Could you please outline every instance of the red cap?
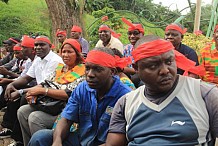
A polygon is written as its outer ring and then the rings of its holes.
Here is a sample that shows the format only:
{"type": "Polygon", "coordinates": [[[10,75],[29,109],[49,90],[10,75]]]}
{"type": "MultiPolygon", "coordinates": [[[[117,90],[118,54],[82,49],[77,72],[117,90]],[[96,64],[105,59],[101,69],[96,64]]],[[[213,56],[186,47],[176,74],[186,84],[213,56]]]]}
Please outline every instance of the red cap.
{"type": "Polygon", "coordinates": [[[35,39],[28,37],[30,36],[24,35],[22,40],[21,45],[22,46],[30,48],[34,48],[35,39]]]}
{"type": "Polygon", "coordinates": [[[61,50],[65,44],[69,44],[72,45],[80,54],[82,52],[80,43],[76,40],[74,39],[66,39],[63,43],[62,48],[61,46],[61,50]]]}
{"type": "Polygon", "coordinates": [[[60,34],[64,36],[68,35],[67,34],[66,31],[58,29],[56,33],[56,37],[57,36],[60,34]]]}
{"type": "Polygon", "coordinates": [[[71,30],[71,32],[80,32],[81,34],[82,30],[79,26],[74,25],[71,30]]]}
{"type": "Polygon", "coordinates": [[[21,51],[22,50],[21,46],[17,45],[16,44],[13,48],[14,51],[21,51]]]}

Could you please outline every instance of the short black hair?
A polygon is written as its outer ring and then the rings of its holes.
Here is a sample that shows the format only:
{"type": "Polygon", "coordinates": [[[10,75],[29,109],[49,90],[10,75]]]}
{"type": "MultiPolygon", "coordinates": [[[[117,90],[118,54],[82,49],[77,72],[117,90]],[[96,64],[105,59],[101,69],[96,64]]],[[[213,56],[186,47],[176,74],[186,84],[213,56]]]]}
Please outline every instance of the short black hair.
{"type": "Polygon", "coordinates": [[[159,36],[153,35],[148,35],[141,37],[136,43],[134,47],[136,48],[140,45],[146,42],[148,42],[156,40],[161,39],[159,36]]]}
{"type": "Polygon", "coordinates": [[[104,52],[113,56],[115,56],[114,52],[109,48],[105,47],[96,47],[92,49],[95,50],[96,50],[104,52]]]}

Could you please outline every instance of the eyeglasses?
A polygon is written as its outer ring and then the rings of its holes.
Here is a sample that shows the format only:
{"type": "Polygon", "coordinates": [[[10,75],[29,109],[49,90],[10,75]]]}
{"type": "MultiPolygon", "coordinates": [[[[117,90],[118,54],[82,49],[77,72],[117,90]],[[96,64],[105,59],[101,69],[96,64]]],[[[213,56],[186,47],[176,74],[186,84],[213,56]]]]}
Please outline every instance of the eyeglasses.
{"type": "Polygon", "coordinates": [[[130,31],[126,33],[129,35],[133,35],[135,36],[141,33],[138,31],[130,31]]]}

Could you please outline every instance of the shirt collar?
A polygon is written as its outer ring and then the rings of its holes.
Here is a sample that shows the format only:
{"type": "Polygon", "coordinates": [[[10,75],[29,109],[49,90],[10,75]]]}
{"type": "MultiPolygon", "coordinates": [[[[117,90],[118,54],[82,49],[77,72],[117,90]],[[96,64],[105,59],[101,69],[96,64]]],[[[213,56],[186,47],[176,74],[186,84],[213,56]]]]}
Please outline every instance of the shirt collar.
{"type": "Polygon", "coordinates": [[[52,58],[53,54],[52,56],[52,51],[50,49],[50,52],[41,60],[44,60],[48,61],[52,58]]]}

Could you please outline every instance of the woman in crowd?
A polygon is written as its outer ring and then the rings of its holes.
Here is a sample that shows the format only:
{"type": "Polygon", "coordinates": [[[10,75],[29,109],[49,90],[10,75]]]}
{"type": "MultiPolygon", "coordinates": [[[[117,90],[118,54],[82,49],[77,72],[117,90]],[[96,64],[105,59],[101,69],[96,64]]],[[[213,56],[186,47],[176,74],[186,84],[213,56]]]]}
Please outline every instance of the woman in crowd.
{"type": "Polygon", "coordinates": [[[50,88],[46,88],[41,85],[36,86],[29,89],[26,95],[27,102],[30,103],[19,108],[18,113],[18,120],[19,120],[23,136],[23,141],[25,146],[27,145],[30,139],[32,134],[41,129],[47,129],[45,128],[51,129],[55,120],[57,117],[57,115],[52,115],[46,112],[44,112],[35,106],[35,102],[37,101],[37,96],[41,95],[48,96],[55,99],[60,100],[67,101],[71,93],[79,83],[85,79],[84,75],[85,73],[85,67],[83,63],[83,58],[81,54],[81,45],[74,39],[66,39],[63,44],[61,48],[61,55],[63,60],[65,64],[59,64],[55,71],[46,82],[52,83],[56,87],[50,88]]]}

